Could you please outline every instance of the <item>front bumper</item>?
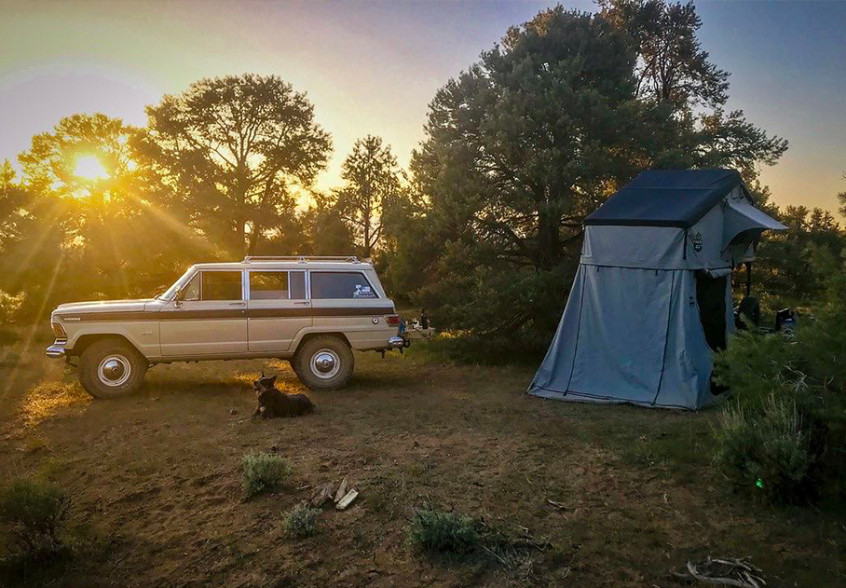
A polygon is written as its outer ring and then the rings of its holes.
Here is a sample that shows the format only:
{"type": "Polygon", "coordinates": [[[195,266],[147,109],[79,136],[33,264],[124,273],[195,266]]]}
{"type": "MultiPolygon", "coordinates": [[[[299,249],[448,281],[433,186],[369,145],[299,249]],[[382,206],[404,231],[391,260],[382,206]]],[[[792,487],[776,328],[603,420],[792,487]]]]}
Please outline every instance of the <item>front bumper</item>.
{"type": "Polygon", "coordinates": [[[45,353],[47,357],[54,358],[64,358],[66,354],[65,351],[65,347],[67,344],[67,340],[56,339],[53,344],[46,349],[45,353]]]}

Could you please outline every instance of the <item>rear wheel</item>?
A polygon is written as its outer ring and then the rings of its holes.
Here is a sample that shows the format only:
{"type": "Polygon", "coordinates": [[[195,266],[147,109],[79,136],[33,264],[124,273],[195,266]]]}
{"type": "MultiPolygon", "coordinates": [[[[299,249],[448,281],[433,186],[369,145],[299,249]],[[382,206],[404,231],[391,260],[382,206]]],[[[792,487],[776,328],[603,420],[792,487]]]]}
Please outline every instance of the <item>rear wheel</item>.
{"type": "Polygon", "coordinates": [[[351,349],[346,341],[336,336],[326,335],[313,337],[301,344],[291,363],[295,373],[303,384],[313,390],[328,390],[343,387],[348,381],[353,372],[354,366],[354,357],[351,349]]]}
{"type": "Polygon", "coordinates": [[[108,338],[97,341],[89,346],[81,355],[79,366],[79,379],[84,389],[93,396],[99,398],[115,398],[133,393],[142,385],[148,365],[146,359],[133,347],[124,340],[116,338],[108,338]]]}

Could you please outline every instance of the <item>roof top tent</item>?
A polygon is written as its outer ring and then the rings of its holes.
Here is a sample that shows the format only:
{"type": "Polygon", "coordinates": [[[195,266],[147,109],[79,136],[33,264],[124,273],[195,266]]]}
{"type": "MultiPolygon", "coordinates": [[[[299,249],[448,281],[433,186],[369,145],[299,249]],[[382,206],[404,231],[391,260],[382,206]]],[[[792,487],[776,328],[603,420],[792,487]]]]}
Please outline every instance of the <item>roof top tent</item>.
{"type": "Polygon", "coordinates": [[[715,402],[711,390],[712,350],[725,346],[726,336],[734,330],[730,274],[736,265],[753,260],[756,242],[764,229],[782,230],[787,228],[756,208],[737,171],[715,169],[711,170],[656,170],[644,172],[613,196],[585,220],[585,232],[580,264],[557,332],[528,392],[536,396],[563,400],[626,403],[652,407],[699,409],[715,402]]]}

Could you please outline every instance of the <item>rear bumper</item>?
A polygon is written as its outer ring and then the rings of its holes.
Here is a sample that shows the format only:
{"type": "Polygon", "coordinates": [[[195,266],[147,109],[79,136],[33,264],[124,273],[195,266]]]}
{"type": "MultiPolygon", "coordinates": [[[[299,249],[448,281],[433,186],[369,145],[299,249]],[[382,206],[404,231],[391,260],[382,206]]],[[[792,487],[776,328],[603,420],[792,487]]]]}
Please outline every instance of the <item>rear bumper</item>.
{"type": "Polygon", "coordinates": [[[46,349],[45,353],[47,357],[54,358],[64,358],[66,354],[65,351],[65,347],[67,344],[67,340],[62,340],[56,339],[53,344],[46,349]]]}
{"type": "Polygon", "coordinates": [[[388,339],[388,348],[393,349],[403,348],[407,348],[411,346],[411,341],[399,336],[395,336],[388,339]]]}

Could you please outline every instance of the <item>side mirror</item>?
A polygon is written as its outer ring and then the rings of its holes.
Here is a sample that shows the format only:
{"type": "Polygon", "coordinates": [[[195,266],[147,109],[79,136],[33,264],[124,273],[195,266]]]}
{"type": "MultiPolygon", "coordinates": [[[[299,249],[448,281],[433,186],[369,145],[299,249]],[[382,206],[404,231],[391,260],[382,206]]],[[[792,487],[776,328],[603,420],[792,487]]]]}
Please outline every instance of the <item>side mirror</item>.
{"type": "Polygon", "coordinates": [[[174,297],[174,302],[176,306],[179,306],[184,300],[184,291],[185,290],[181,289],[176,292],[176,293],[174,297]]]}

